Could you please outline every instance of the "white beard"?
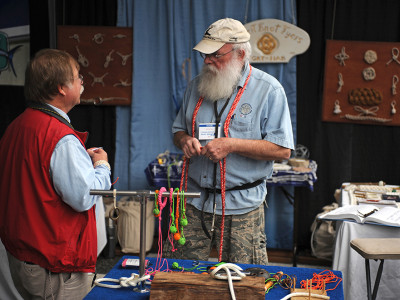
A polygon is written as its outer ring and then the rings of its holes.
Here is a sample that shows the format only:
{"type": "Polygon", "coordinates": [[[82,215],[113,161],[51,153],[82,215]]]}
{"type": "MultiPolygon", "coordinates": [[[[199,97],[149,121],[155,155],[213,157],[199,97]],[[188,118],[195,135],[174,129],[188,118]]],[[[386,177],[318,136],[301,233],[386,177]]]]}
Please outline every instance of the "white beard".
{"type": "Polygon", "coordinates": [[[207,100],[214,102],[221,99],[225,99],[229,98],[232,94],[241,76],[243,66],[243,62],[236,56],[227,65],[223,67],[223,69],[219,70],[213,65],[204,64],[200,74],[200,79],[198,87],[198,91],[202,97],[207,100]]]}

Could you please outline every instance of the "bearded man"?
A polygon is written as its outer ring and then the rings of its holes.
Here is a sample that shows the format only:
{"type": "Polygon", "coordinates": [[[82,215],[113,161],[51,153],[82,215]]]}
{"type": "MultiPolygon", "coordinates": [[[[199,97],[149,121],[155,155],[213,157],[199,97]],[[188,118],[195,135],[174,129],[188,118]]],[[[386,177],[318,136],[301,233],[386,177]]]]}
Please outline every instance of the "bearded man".
{"type": "Polygon", "coordinates": [[[217,21],[209,26],[200,42],[194,47],[204,59],[204,65],[201,73],[190,82],[185,93],[182,105],[172,127],[175,145],[182,150],[186,159],[187,181],[187,192],[201,192],[201,197],[187,199],[186,214],[188,225],[180,229],[185,240],[175,246],[177,250],[173,252],[164,252],[164,256],[185,259],[208,260],[211,249],[215,245],[219,254],[219,261],[263,265],[268,262],[264,221],[264,202],[267,192],[265,179],[272,175],[274,160],[288,159],[294,146],[290,115],[284,90],[280,83],[272,76],[251,66],[248,59],[251,53],[250,35],[241,22],[228,18],[217,21]]]}

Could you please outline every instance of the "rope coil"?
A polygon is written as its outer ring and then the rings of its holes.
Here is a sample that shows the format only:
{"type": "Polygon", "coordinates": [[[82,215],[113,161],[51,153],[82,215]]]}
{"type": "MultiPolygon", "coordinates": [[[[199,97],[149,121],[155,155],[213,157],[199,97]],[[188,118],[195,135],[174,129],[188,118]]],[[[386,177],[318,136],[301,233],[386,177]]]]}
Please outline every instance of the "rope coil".
{"type": "Polygon", "coordinates": [[[226,263],[218,266],[210,273],[210,276],[215,279],[223,280],[227,280],[229,284],[229,288],[232,299],[232,300],[236,300],[236,299],[233,286],[233,280],[240,280],[247,276],[242,272],[242,268],[234,264],[230,263],[226,263]],[[225,271],[225,275],[217,272],[221,269],[225,271]],[[237,275],[233,276],[232,277],[231,271],[235,272],[237,275]]]}
{"type": "Polygon", "coordinates": [[[139,275],[135,273],[131,273],[131,277],[122,277],[118,279],[110,278],[100,278],[95,280],[95,284],[100,287],[113,288],[115,289],[125,287],[135,287],[140,283],[144,281],[145,281],[145,284],[152,284],[148,281],[147,281],[150,277],[150,275],[146,275],[142,277],[139,277],[139,275]],[[114,282],[119,284],[106,284],[101,282],[114,282]]]}

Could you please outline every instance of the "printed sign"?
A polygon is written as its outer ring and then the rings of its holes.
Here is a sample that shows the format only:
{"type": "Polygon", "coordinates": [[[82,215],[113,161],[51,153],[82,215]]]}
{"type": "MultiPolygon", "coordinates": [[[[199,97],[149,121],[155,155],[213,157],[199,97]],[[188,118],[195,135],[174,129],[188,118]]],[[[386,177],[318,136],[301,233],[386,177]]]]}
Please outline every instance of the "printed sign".
{"type": "Polygon", "coordinates": [[[307,32],[292,24],[276,19],[263,19],[248,23],[244,25],[250,34],[251,35],[250,42],[252,46],[252,53],[250,59],[250,63],[287,63],[294,56],[305,52],[308,48],[310,44],[310,38],[307,32]]]}

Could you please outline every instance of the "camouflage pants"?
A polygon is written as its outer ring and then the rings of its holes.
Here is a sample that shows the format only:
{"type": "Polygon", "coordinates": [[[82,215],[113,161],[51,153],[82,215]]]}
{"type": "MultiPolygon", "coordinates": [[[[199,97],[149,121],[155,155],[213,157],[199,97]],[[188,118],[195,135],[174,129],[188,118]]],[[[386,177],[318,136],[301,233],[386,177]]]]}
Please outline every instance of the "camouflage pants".
{"type": "MultiPolygon", "coordinates": [[[[252,264],[265,265],[268,261],[266,246],[266,239],[264,221],[264,203],[260,207],[246,214],[225,216],[223,242],[222,261],[226,262],[252,264]]],[[[177,241],[173,241],[173,247],[177,250],[173,251],[170,240],[167,238],[164,243],[163,256],[167,258],[201,260],[208,260],[212,247],[215,246],[219,254],[222,216],[216,214],[215,218],[214,231],[210,231],[213,216],[209,213],[203,213],[204,222],[212,238],[211,240],[205,235],[201,224],[202,212],[190,205],[186,206],[186,213],[188,224],[183,230],[186,241],[184,245],[180,245],[177,241]]]]}

